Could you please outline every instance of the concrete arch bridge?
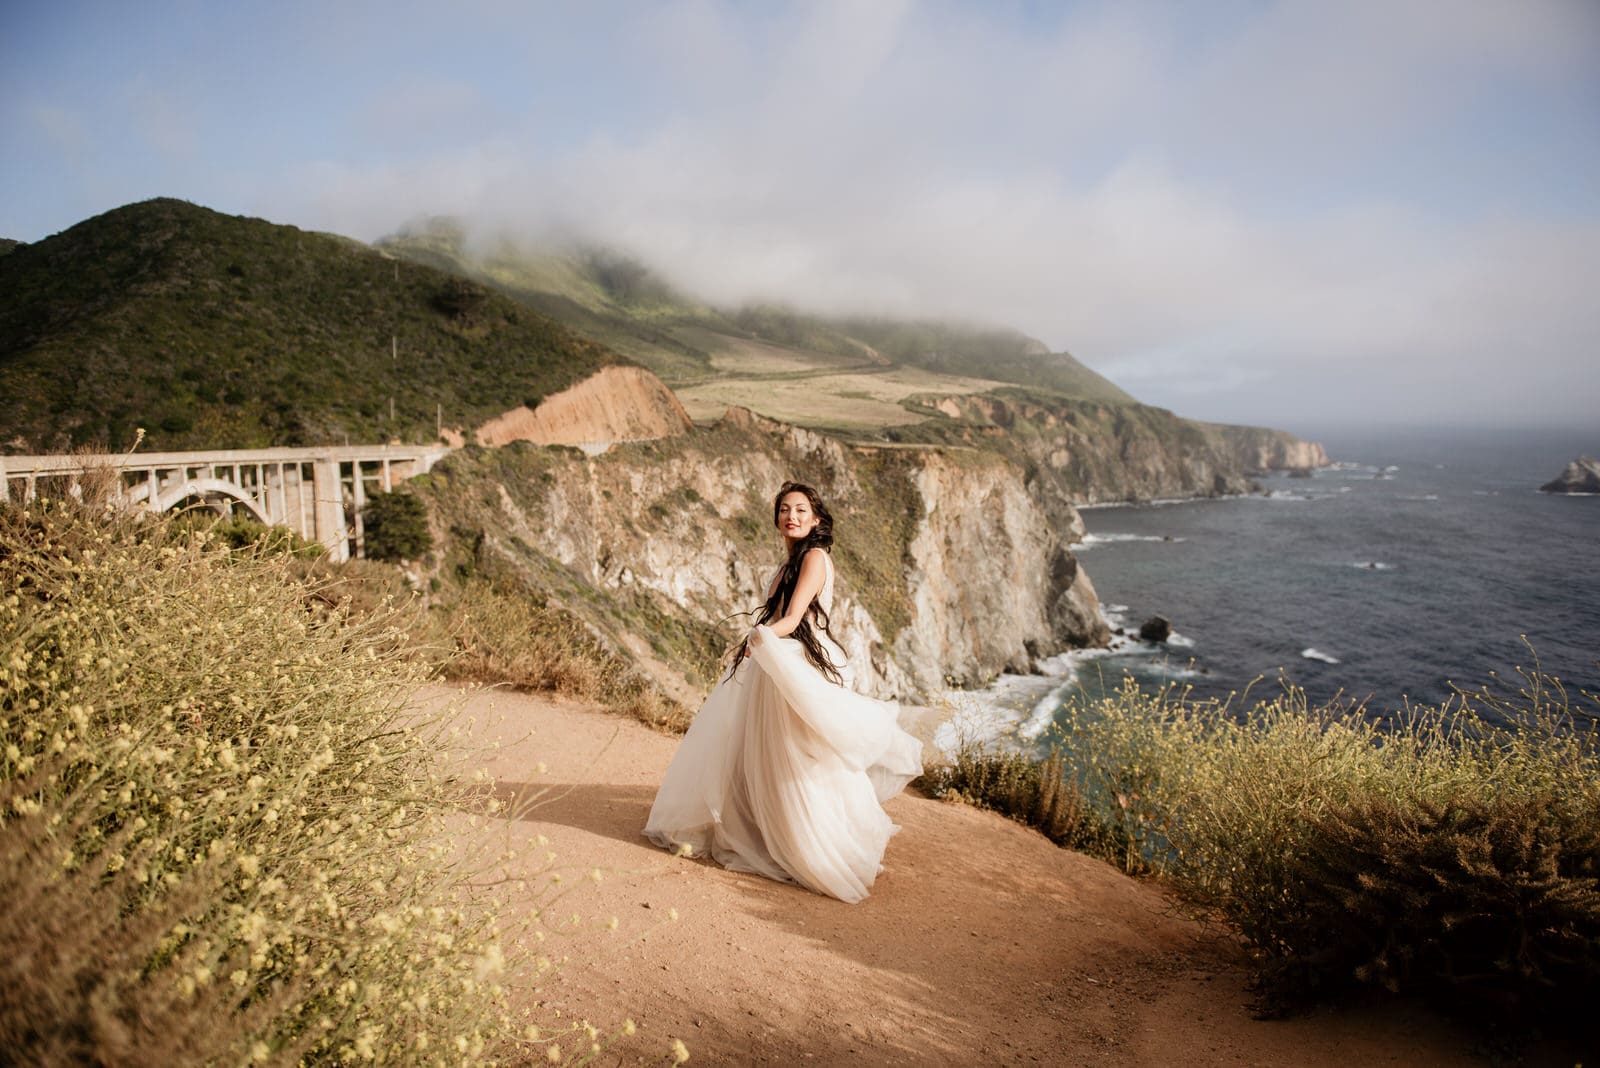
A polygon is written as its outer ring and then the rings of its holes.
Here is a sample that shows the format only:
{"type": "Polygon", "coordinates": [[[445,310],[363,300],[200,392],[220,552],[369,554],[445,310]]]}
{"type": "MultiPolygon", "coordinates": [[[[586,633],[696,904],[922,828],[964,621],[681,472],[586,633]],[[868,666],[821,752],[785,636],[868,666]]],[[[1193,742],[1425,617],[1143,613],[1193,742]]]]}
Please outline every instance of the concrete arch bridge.
{"type": "Polygon", "coordinates": [[[186,502],[210,508],[225,516],[241,512],[269,526],[284,526],[326,547],[335,561],[361,555],[364,537],[362,514],[368,496],[429,470],[451,450],[444,446],[379,445],[94,455],[0,456],[0,501],[28,501],[38,496],[81,495],[88,479],[109,479],[111,497],[125,506],[163,512],[186,502]]]}

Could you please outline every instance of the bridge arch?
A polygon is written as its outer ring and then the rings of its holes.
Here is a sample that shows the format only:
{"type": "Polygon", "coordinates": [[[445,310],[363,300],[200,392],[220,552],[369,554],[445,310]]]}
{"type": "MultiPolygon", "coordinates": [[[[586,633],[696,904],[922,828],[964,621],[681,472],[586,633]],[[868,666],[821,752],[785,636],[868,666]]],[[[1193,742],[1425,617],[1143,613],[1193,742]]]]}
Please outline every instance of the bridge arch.
{"type": "Polygon", "coordinates": [[[215,508],[218,503],[214,498],[223,497],[236,504],[242,504],[251,517],[264,525],[272,525],[257,503],[245,490],[228,480],[212,477],[206,478],[187,479],[162,491],[155,499],[154,510],[165,512],[186,499],[195,497],[215,508]]]}

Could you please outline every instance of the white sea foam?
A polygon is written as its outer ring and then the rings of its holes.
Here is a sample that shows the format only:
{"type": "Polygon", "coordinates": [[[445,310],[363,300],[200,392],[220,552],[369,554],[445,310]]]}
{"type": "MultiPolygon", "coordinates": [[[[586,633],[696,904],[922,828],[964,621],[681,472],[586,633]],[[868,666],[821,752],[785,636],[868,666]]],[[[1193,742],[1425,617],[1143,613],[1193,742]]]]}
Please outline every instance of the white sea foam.
{"type": "Polygon", "coordinates": [[[1175,630],[1164,644],[1139,640],[1136,625],[1128,625],[1126,604],[1100,605],[1101,620],[1113,631],[1106,647],[1070,650],[1034,663],[1039,675],[1001,675],[981,691],[948,691],[942,696],[953,711],[934,732],[933,745],[948,756],[962,744],[1002,745],[1036,741],[1054,722],[1067,694],[1078,688],[1080,675],[1100,674],[1103,679],[1117,680],[1128,666],[1174,681],[1203,676],[1188,657],[1178,662],[1163,651],[1170,648],[1192,649],[1196,642],[1175,630]],[[1109,660],[1103,667],[1092,666],[1109,660]]]}
{"type": "Polygon", "coordinates": [[[1080,550],[1092,548],[1099,545],[1129,542],[1183,542],[1184,538],[1165,535],[1151,535],[1115,532],[1100,534],[1088,533],[1081,542],[1076,543],[1073,547],[1080,550]]]}
{"type": "Polygon", "coordinates": [[[1333,665],[1337,665],[1341,662],[1338,658],[1314,648],[1309,647],[1302,650],[1300,655],[1304,658],[1321,662],[1333,665]]]}
{"type": "Polygon", "coordinates": [[[1396,499],[1415,502],[1426,502],[1437,501],[1441,498],[1436,494],[1408,495],[1397,495],[1396,499]]]}
{"type": "Polygon", "coordinates": [[[1018,736],[1025,740],[1034,741],[1054,722],[1055,714],[1062,706],[1061,690],[1057,689],[1048,693],[1037,702],[1028,717],[1018,729],[1018,736]]]}

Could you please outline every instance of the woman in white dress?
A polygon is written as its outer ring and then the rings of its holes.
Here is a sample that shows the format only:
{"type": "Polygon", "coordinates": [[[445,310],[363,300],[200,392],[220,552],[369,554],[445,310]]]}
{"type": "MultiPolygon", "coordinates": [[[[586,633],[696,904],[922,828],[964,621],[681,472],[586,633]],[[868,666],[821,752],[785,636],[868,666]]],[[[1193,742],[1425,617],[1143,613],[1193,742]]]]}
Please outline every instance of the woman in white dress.
{"type": "Polygon", "coordinates": [[[853,903],[866,897],[880,869],[887,841],[898,830],[881,806],[921,772],[921,743],[898,726],[898,704],[870,699],[849,689],[849,663],[828,629],[834,577],[831,555],[833,519],[813,488],[785,482],[774,501],[773,519],[790,552],[772,582],[755,626],[735,651],[734,666],[706,699],[667,769],[645,828],[646,837],[666,848],[711,856],[725,867],[799,885],[853,903]]]}

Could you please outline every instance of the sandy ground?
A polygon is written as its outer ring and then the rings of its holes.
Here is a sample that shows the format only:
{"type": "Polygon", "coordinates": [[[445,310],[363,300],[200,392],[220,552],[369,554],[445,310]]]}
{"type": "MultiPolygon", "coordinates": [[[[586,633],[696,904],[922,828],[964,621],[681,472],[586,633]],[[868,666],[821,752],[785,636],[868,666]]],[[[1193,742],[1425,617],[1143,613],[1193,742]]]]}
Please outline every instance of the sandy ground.
{"type": "Polygon", "coordinates": [[[502,746],[480,758],[508,803],[545,791],[530,809],[488,826],[532,872],[545,852],[533,843],[542,834],[577,887],[561,906],[590,918],[619,917],[618,933],[587,930],[570,941],[573,960],[535,996],[553,1009],[603,1025],[634,1018],[640,1035],[607,1051],[597,1063],[657,1063],[673,1037],[686,1042],[694,1065],[1261,1065],[1484,1065],[1450,1024],[1413,1007],[1327,1009],[1284,1021],[1251,1018],[1245,959],[1229,941],[1179,916],[1157,887],[1127,878],[1100,861],[1055,847],[1038,834],[994,814],[907,794],[886,806],[900,827],[870,899],[854,906],[702,861],[670,857],[640,837],[656,786],[678,740],[576,702],[504,692],[463,693],[439,687],[423,695],[430,702],[457,700],[476,737],[502,746]],[[597,886],[581,878],[595,866],[606,873],[597,886]]]}

